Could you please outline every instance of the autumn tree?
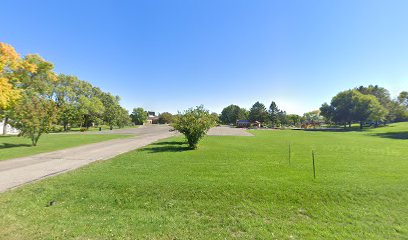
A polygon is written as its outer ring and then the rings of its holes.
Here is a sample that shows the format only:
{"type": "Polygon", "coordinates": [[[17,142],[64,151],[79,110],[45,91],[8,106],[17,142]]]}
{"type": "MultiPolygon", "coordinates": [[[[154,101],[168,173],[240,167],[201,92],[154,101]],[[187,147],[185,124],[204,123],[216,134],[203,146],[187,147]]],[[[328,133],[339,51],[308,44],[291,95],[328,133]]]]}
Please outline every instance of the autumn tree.
{"type": "Polygon", "coordinates": [[[12,81],[13,76],[13,72],[19,68],[20,56],[16,52],[12,46],[4,43],[0,43],[0,109],[3,110],[8,108],[18,99],[20,95],[20,91],[13,86],[12,81]]]}
{"type": "Polygon", "coordinates": [[[4,117],[5,123],[4,121],[3,136],[7,131],[7,127],[9,116],[9,110],[12,109],[16,102],[20,97],[20,90],[16,88],[17,79],[15,77],[15,71],[21,67],[21,61],[20,57],[16,52],[12,46],[4,43],[0,43],[0,116],[4,117]]]}

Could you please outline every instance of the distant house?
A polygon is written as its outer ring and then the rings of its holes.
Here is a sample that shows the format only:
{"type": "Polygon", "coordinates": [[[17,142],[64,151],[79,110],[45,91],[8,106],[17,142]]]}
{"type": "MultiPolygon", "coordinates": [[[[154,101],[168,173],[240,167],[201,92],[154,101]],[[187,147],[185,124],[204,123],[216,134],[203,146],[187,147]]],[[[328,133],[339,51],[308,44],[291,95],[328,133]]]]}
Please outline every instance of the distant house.
{"type": "Polygon", "coordinates": [[[0,123],[0,135],[3,134],[4,128],[6,128],[6,134],[11,135],[17,135],[21,132],[19,130],[13,127],[8,124],[7,125],[7,126],[4,125],[4,121],[3,119],[0,123]]]}
{"type": "Polygon", "coordinates": [[[147,113],[148,117],[146,123],[149,124],[158,124],[159,122],[159,116],[156,116],[156,113],[151,111],[148,111],[147,113]]]}
{"type": "Polygon", "coordinates": [[[260,128],[261,125],[260,122],[256,121],[255,122],[251,122],[248,120],[237,120],[236,125],[237,127],[242,128],[246,128],[253,127],[260,128]]]}
{"type": "Polygon", "coordinates": [[[237,120],[236,125],[237,127],[242,128],[247,128],[251,126],[251,122],[248,120],[237,120]]]}

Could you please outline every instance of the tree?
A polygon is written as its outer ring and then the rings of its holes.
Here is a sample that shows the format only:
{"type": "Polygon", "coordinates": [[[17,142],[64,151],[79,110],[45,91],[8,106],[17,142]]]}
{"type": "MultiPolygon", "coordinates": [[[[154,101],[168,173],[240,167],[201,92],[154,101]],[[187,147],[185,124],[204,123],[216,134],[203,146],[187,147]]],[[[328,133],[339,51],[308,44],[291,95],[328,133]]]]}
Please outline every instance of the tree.
{"type": "Polygon", "coordinates": [[[5,135],[7,131],[7,127],[9,111],[15,104],[20,97],[20,90],[15,87],[15,81],[15,72],[20,66],[20,56],[16,52],[12,46],[4,43],[0,43],[0,114],[4,117],[5,121],[3,129],[3,135],[5,135]]]}
{"type": "MultiPolygon", "coordinates": [[[[353,95],[353,90],[348,90],[346,91],[342,91],[332,98],[330,106],[331,110],[329,109],[325,109],[326,108],[328,108],[324,105],[324,109],[324,114],[330,113],[332,115],[323,115],[327,118],[330,117],[330,118],[333,122],[340,123],[345,125],[348,124],[351,128],[351,123],[353,119],[353,111],[352,113],[354,106],[352,97],[353,95]]],[[[358,92],[356,91],[354,90],[354,92],[358,92]]]]}
{"type": "Polygon", "coordinates": [[[220,121],[225,124],[236,124],[237,120],[244,120],[248,118],[248,114],[247,110],[236,105],[231,104],[223,109],[220,116],[219,117],[220,121]]]}
{"type": "Polygon", "coordinates": [[[400,93],[398,97],[398,99],[399,103],[405,106],[406,107],[408,107],[408,92],[406,91],[404,91],[400,93]]]}
{"type": "Polygon", "coordinates": [[[289,121],[288,117],[286,113],[286,111],[281,111],[283,110],[279,111],[278,116],[278,122],[280,126],[283,126],[288,125],[289,121]]]}
{"type": "MultiPolygon", "coordinates": [[[[365,95],[373,95],[379,102],[383,107],[387,109],[391,109],[392,102],[393,102],[390,96],[390,94],[388,90],[384,88],[377,85],[370,85],[367,87],[361,86],[355,89],[357,90],[361,93],[365,95]]],[[[387,114],[383,120],[386,120],[391,121],[395,120],[395,113],[391,111],[388,111],[387,114]]]]}
{"type": "Polygon", "coordinates": [[[221,123],[220,122],[219,114],[215,112],[212,112],[211,114],[215,120],[217,124],[217,125],[221,123]]]}
{"type": "Polygon", "coordinates": [[[14,48],[10,45],[0,42],[0,111],[8,108],[16,101],[17,101],[20,96],[20,91],[13,86],[11,79],[15,70],[19,68],[20,56],[15,52],[14,48]]]}
{"type": "Polygon", "coordinates": [[[31,91],[26,91],[17,105],[12,119],[12,125],[21,130],[20,135],[25,136],[31,138],[32,146],[36,146],[41,135],[48,132],[57,119],[57,109],[55,104],[52,100],[46,99],[40,96],[36,93],[31,91]]]}
{"type": "Polygon", "coordinates": [[[130,116],[132,120],[133,123],[137,125],[142,125],[147,119],[147,114],[144,110],[144,109],[140,107],[138,108],[134,108],[132,114],[130,116]]]}
{"type": "Polygon", "coordinates": [[[92,122],[100,123],[100,119],[99,117],[103,114],[104,110],[104,108],[103,104],[98,97],[94,96],[93,96],[89,98],[85,96],[80,96],[78,100],[79,102],[79,113],[80,113],[82,117],[81,116],[80,126],[82,127],[89,128],[92,122]]]}
{"type": "Polygon", "coordinates": [[[159,120],[158,120],[160,124],[168,124],[173,122],[173,116],[172,114],[167,112],[164,112],[159,115],[159,120]]]}
{"type": "Polygon", "coordinates": [[[358,92],[353,92],[353,107],[352,112],[354,121],[360,121],[360,129],[362,129],[364,121],[371,120],[376,122],[376,126],[378,125],[378,121],[382,121],[388,113],[386,109],[385,109],[374,95],[365,95],[358,92]]]}
{"type": "Polygon", "coordinates": [[[335,108],[334,110],[333,106],[329,105],[326,103],[324,103],[320,108],[320,115],[324,117],[326,123],[332,123],[334,121],[335,115],[335,108]]]}
{"type": "Polygon", "coordinates": [[[37,54],[29,54],[24,57],[24,61],[35,69],[35,71],[27,71],[23,70],[18,72],[19,83],[19,87],[24,90],[28,89],[34,91],[38,94],[45,98],[49,99],[53,99],[55,92],[55,85],[58,81],[58,77],[53,71],[54,66],[52,63],[45,60],[37,54]]]}
{"type": "Polygon", "coordinates": [[[287,115],[287,117],[290,123],[291,124],[295,126],[299,126],[300,122],[301,124],[301,119],[302,117],[296,114],[291,114],[287,115]]]}
{"type": "Polygon", "coordinates": [[[262,123],[268,120],[268,113],[266,109],[265,105],[259,102],[256,102],[251,108],[249,112],[249,120],[252,121],[258,121],[261,123],[262,123]]]}
{"type": "Polygon", "coordinates": [[[270,120],[273,127],[279,125],[279,116],[281,111],[280,110],[277,105],[273,100],[272,103],[271,103],[268,111],[269,117],[270,120]]]}
{"type": "Polygon", "coordinates": [[[131,123],[131,119],[130,119],[128,110],[124,109],[125,108],[120,107],[117,113],[117,115],[115,119],[115,124],[120,128],[122,128],[130,124],[131,123]]]}
{"type": "Polygon", "coordinates": [[[370,120],[378,122],[379,121],[384,120],[388,112],[385,108],[374,95],[368,94],[367,95],[363,94],[359,91],[355,90],[349,90],[338,93],[332,100],[330,105],[324,103],[320,109],[324,117],[329,120],[338,123],[342,123],[346,125],[347,122],[351,127],[351,122],[356,121],[360,122],[360,128],[364,127],[362,122],[370,120]]]}
{"type": "Polygon", "coordinates": [[[313,110],[315,111],[311,111],[304,114],[305,120],[306,122],[314,127],[317,125],[320,125],[321,116],[320,115],[320,110],[313,110]]]}
{"type": "Polygon", "coordinates": [[[190,148],[195,150],[198,146],[198,143],[205,135],[210,128],[216,125],[214,117],[201,105],[195,108],[191,108],[177,115],[173,124],[172,125],[173,128],[183,134],[186,138],[190,148]]]}
{"type": "Polygon", "coordinates": [[[81,117],[79,110],[79,104],[78,99],[81,94],[79,87],[80,83],[78,77],[68,75],[60,74],[56,83],[55,84],[55,100],[57,107],[59,110],[58,122],[63,125],[64,131],[68,131],[68,126],[80,121],[81,117]]]}
{"type": "Polygon", "coordinates": [[[112,129],[115,124],[117,119],[116,119],[119,113],[121,106],[120,108],[119,100],[120,100],[119,96],[113,96],[113,95],[109,93],[101,92],[98,96],[102,103],[104,107],[104,110],[102,120],[112,129]]]}

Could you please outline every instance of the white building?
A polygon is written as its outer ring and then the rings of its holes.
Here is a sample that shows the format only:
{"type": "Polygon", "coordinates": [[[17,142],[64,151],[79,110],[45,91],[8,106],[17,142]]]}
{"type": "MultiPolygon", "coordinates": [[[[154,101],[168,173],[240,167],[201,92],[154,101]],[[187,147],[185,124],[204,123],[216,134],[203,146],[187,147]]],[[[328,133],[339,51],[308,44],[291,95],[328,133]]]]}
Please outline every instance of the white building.
{"type": "MultiPolygon", "coordinates": [[[[17,129],[12,127],[8,124],[7,123],[6,134],[12,135],[16,135],[19,134],[20,131],[17,129]]],[[[3,133],[4,125],[4,121],[3,119],[0,123],[0,135],[4,134],[3,133]]]]}

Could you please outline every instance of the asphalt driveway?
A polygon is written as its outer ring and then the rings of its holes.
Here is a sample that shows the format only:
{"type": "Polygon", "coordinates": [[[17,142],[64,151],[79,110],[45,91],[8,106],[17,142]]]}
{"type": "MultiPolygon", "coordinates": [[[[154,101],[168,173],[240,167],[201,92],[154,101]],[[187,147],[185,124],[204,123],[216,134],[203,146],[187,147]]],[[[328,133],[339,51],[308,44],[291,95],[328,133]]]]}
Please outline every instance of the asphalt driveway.
{"type": "Polygon", "coordinates": [[[153,125],[151,126],[145,126],[138,128],[124,129],[120,129],[109,131],[96,132],[95,134],[134,134],[134,137],[122,139],[118,139],[92,144],[46,153],[39,154],[31,156],[2,161],[0,163],[0,192],[17,187],[21,185],[59,174],[72,170],[96,161],[109,159],[120,154],[145,146],[156,141],[176,135],[176,132],[170,132],[170,127],[165,125],[153,125]]]}

